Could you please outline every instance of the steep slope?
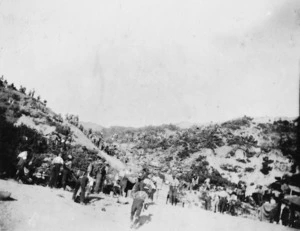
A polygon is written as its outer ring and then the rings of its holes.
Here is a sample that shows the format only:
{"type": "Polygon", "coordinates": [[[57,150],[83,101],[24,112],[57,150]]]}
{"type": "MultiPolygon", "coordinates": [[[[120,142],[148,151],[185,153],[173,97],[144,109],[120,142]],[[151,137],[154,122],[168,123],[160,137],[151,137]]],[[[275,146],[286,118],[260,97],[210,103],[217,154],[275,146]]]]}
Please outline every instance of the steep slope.
{"type": "Polygon", "coordinates": [[[41,102],[40,97],[36,98],[31,94],[27,95],[23,87],[19,91],[12,85],[4,84],[2,80],[0,82],[0,119],[1,123],[0,140],[3,147],[0,152],[1,163],[0,166],[0,175],[5,174],[11,175],[14,172],[16,155],[22,151],[27,150],[35,161],[36,167],[43,166],[45,161],[63,150],[64,155],[72,154],[74,158],[75,167],[79,169],[86,169],[89,158],[95,159],[97,154],[110,163],[111,167],[117,170],[121,170],[127,167],[124,163],[115,157],[108,155],[105,151],[101,150],[95,141],[96,136],[83,129],[78,122],[78,117],[71,115],[66,115],[65,120],[61,115],[54,112],[46,106],[46,101],[41,102]],[[1,137],[11,137],[12,143],[5,139],[1,140],[1,137]]]}

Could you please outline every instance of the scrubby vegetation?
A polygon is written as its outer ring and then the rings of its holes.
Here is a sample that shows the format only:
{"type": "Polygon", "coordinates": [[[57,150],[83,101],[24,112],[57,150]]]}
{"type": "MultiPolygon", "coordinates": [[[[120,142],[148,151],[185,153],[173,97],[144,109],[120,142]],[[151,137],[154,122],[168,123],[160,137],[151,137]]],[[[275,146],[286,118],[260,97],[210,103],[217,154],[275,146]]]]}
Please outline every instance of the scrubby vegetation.
{"type": "Polygon", "coordinates": [[[0,172],[6,172],[10,177],[15,173],[16,157],[20,152],[24,150],[28,150],[31,156],[40,154],[48,151],[48,147],[46,139],[42,135],[35,131],[25,126],[16,127],[5,119],[5,109],[1,108],[0,111],[0,168],[0,172]]]}
{"type": "Polygon", "coordinates": [[[220,124],[204,126],[194,126],[186,129],[182,129],[172,124],[157,126],[149,126],[140,128],[120,127],[103,128],[97,131],[85,128],[81,123],[78,115],[67,114],[64,119],[61,114],[56,114],[46,107],[47,101],[36,95],[35,89],[29,91],[21,85],[19,90],[2,77],[0,83],[0,172],[6,171],[8,175],[13,175],[16,162],[16,155],[23,150],[28,150],[36,166],[40,166],[45,158],[63,151],[64,156],[71,154],[74,158],[74,166],[79,169],[85,169],[89,162],[89,158],[95,159],[97,153],[75,143],[75,136],[71,128],[76,127],[97,147],[112,156],[126,160],[130,157],[142,166],[153,161],[157,162],[155,169],[163,173],[180,172],[182,179],[188,181],[193,174],[200,175],[199,184],[209,177],[214,185],[228,185],[232,184],[219,173],[222,171],[237,174],[254,172],[260,170],[262,174],[267,175],[272,171],[272,159],[266,159],[261,163],[261,167],[254,168],[250,167],[240,168],[248,164],[253,157],[261,155],[271,155],[272,150],[280,150],[285,157],[297,161],[297,146],[300,142],[297,142],[297,126],[298,120],[294,121],[280,120],[273,123],[253,123],[253,119],[246,116],[220,124]],[[235,159],[237,165],[224,164],[219,167],[219,172],[207,161],[206,157],[200,155],[188,165],[183,166],[183,162],[191,160],[194,154],[208,149],[210,154],[216,156],[218,148],[225,146],[229,148],[224,158],[235,159]],[[31,117],[36,125],[45,124],[56,129],[51,134],[44,136],[39,132],[23,125],[16,128],[13,124],[23,115],[31,117]],[[241,150],[243,157],[236,157],[237,150],[241,150]],[[121,145],[130,147],[130,150],[122,150],[121,145]],[[255,133],[249,133],[250,129],[255,129],[255,133]],[[132,155],[127,156],[127,151],[132,155]]]}

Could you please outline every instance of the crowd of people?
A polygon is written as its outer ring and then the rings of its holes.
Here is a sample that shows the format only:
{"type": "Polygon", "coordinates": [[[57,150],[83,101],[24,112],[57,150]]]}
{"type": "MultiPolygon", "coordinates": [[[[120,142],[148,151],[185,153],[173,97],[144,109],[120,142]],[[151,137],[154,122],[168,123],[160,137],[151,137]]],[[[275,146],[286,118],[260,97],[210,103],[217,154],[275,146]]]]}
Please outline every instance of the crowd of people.
{"type": "MultiPolygon", "coordinates": [[[[284,195],[289,193],[287,184],[283,181],[280,193],[271,189],[258,186],[249,194],[245,184],[241,183],[234,187],[215,185],[210,183],[210,179],[206,179],[199,187],[199,177],[193,175],[191,179],[190,183],[179,179],[179,175],[173,174],[170,179],[163,179],[156,173],[143,169],[138,175],[134,175],[130,170],[123,171],[116,173],[114,179],[107,179],[107,173],[110,167],[109,163],[99,157],[95,160],[89,159],[90,163],[86,169],[74,171],[72,168],[72,156],[68,155],[63,159],[61,152],[53,159],[47,185],[51,188],[55,188],[60,187],[65,190],[67,185],[71,186],[73,193],[73,200],[82,204],[86,204],[89,194],[107,193],[115,197],[132,197],[133,201],[130,218],[133,224],[137,223],[142,210],[147,208],[150,202],[156,200],[164,185],[168,185],[169,189],[167,195],[166,204],[170,203],[173,206],[180,204],[184,207],[187,206],[199,206],[206,210],[211,211],[215,213],[228,214],[235,216],[239,216],[250,212],[244,207],[247,205],[255,211],[257,211],[255,215],[258,219],[271,222],[279,223],[285,226],[295,227],[299,227],[299,213],[295,211],[295,206],[284,199],[284,195]]],[[[28,156],[28,152],[24,151],[18,155],[19,160],[17,166],[16,179],[23,181],[28,171],[26,167],[30,166],[31,160],[28,156]]]]}
{"type": "Polygon", "coordinates": [[[176,206],[180,202],[184,207],[185,205],[192,206],[199,206],[206,210],[222,214],[229,214],[233,216],[246,216],[273,223],[275,223],[295,228],[300,228],[300,219],[299,206],[296,210],[297,205],[284,198],[290,193],[288,185],[284,179],[281,183],[280,191],[258,185],[252,187],[252,190],[247,190],[247,186],[242,182],[235,187],[211,185],[209,178],[204,181],[197,190],[193,190],[198,183],[198,177],[193,176],[189,184],[179,181],[174,174],[169,182],[169,190],[166,203],[170,202],[171,204],[176,206]]]}

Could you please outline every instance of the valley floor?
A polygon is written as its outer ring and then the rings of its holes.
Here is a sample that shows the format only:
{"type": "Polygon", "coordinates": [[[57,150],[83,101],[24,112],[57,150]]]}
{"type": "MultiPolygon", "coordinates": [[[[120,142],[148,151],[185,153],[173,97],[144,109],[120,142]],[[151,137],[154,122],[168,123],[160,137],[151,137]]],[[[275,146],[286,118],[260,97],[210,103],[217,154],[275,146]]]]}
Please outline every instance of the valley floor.
{"type": "MultiPolygon", "coordinates": [[[[14,181],[8,181],[0,180],[0,191],[8,191],[12,193],[12,198],[17,199],[13,201],[0,201],[0,230],[70,230],[74,231],[79,230],[99,230],[103,231],[108,230],[130,230],[130,222],[129,222],[131,203],[132,202],[129,198],[129,204],[123,204],[117,203],[117,199],[106,196],[95,196],[88,205],[82,205],[75,203],[71,199],[73,193],[57,189],[52,189],[44,187],[18,184],[14,181]]],[[[166,231],[170,230],[174,231],[179,230],[205,230],[209,231],[222,230],[222,231],[247,230],[251,231],[256,230],[272,231],[291,230],[283,226],[266,223],[244,218],[227,215],[216,214],[197,208],[190,208],[174,207],[165,204],[166,192],[163,192],[156,203],[143,212],[141,218],[142,224],[137,230],[162,230],[166,231]]]]}

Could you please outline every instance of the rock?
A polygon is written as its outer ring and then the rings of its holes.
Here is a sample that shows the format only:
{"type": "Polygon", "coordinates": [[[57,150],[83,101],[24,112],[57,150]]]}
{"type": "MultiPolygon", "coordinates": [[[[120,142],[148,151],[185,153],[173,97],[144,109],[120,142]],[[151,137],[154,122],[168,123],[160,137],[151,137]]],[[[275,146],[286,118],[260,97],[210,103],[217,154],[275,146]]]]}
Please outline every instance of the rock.
{"type": "Polygon", "coordinates": [[[2,200],[6,200],[10,198],[11,194],[10,192],[4,191],[0,191],[0,202],[2,200]]]}
{"type": "Polygon", "coordinates": [[[101,211],[106,212],[106,209],[104,208],[102,208],[101,211]]]}

